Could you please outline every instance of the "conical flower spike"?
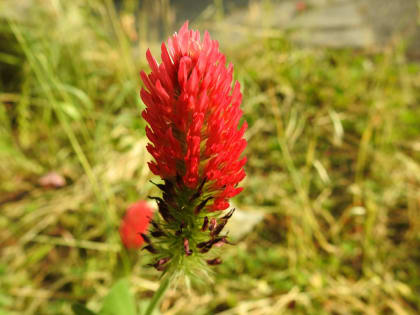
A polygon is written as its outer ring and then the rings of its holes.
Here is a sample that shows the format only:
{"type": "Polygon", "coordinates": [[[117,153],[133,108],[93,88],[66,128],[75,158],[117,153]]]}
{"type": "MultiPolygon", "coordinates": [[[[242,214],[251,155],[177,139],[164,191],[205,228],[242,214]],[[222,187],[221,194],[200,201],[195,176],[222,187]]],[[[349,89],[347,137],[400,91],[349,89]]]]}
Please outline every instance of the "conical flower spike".
{"type": "Polygon", "coordinates": [[[149,163],[150,170],[156,175],[160,176],[165,184],[155,184],[162,192],[162,197],[150,197],[157,201],[160,217],[152,222],[153,228],[150,234],[151,241],[150,246],[157,251],[155,267],[160,270],[191,268],[192,264],[199,268],[205,265],[214,265],[222,261],[205,256],[214,247],[219,247],[227,242],[226,235],[219,235],[234,211],[224,215],[219,212],[229,207],[228,200],[242,191],[238,184],[245,176],[244,167],[246,159],[242,154],[246,146],[244,135],[247,125],[238,126],[243,113],[240,107],[242,96],[239,83],[233,80],[233,64],[226,65],[226,58],[219,50],[218,41],[212,40],[206,31],[202,40],[198,31],[189,30],[187,21],[179,31],[169,38],[161,47],[161,63],[157,62],[148,49],[146,55],[151,71],[148,75],[142,70],[141,75],[144,85],[140,95],[147,108],[141,114],[147,122],[146,133],[150,142],[147,147],[154,160],[149,163]]]}

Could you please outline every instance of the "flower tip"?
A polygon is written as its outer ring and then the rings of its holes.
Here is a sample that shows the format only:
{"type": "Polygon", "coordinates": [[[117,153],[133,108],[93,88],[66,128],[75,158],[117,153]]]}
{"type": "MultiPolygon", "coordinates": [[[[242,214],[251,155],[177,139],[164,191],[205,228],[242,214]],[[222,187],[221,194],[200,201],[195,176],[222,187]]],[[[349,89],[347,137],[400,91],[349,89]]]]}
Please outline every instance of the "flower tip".
{"type": "Polygon", "coordinates": [[[180,29],[179,33],[182,34],[184,32],[188,31],[189,25],[189,20],[186,20],[180,29]]]}

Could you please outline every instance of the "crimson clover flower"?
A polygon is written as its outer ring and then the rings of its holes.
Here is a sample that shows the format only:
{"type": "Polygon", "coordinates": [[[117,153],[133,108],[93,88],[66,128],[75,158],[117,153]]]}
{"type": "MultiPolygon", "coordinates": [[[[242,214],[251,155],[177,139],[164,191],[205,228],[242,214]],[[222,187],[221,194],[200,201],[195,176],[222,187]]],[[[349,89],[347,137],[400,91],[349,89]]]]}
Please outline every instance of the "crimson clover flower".
{"type": "Polygon", "coordinates": [[[151,219],[153,215],[152,211],[145,201],[138,201],[129,207],[121,223],[119,230],[121,240],[125,247],[129,249],[135,249],[139,248],[144,244],[144,240],[141,234],[146,233],[151,219]]]}
{"type": "Polygon", "coordinates": [[[150,197],[157,201],[161,218],[151,222],[154,227],[146,249],[157,254],[155,266],[159,271],[184,266],[189,260],[204,261],[211,265],[221,263],[220,258],[204,257],[212,247],[219,247],[227,242],[227,235],[220,234],[227,221],[233,215],[233,210],[219,218],[220,211],[229,208],[228,200],[241,192],[243,188],[236,186],[245,176],[244,166],[247,158],[241,156],[247,143],[243,136],[247,126],[246,121],[239,129],[239,123],[243,113],[240,107],[242,96],[239,82],[233,82],[233,64],[226,65],[226,58],[219,50],[219,42],[211,39],[209,33],[205,32],[201,41],[199,31],[189,30],[187,21],[181,29],[161,45],[161,64],[158,63],[148,49],[146,55],[151,71],[150,75],[142,71],[140,75],[144,84],[140,94],[146,108],[142,115],[149,125],[146,129],[146,134],[150,142],[146,147],[155,160],[149,162],[150,171],[162,178],[165,183],[156,185],[164,192],[162,197],[150,197]]]}

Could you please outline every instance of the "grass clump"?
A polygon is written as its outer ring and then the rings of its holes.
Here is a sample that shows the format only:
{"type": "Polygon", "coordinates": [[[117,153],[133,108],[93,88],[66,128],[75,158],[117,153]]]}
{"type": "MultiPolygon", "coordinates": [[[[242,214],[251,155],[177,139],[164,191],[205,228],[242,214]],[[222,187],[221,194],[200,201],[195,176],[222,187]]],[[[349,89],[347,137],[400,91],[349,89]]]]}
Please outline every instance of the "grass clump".
{"type": "MultiPolygon", "coordinates": [[[[182,288],[169,294],[162,307],[164,313],[181,314],[319,314],[380,313],[413,314],[420,311],[420,228],[420,153],[419,66],[406,60],[401,49],[390,49],[382,53],[308,49],[294,46],[284,37],[257,40],[230,50],[228,59],[233,60],[244,91],[244,113],[249,124],[245,191],[236,201],[241,207],[263,211],[266,219],[237,246],[229,247],[224,264],[219,267],[213,290],[200,289],[188,296],[182,288]]],[[[145,267],[145,255],[124,252],[119,245],[117,226],[124,210],[129,203],[152,193],[145,149],[144,123],[140,117],[142,106],[139,96],[138,70],[142,68],[145,40],[137,42],[133,30],[141,40],[147,30],[127,27],[109,2],[47,1],[34,7],[28,18],[2,17],[1,40],[0,125],[0,309],[14,314],[71,314],[71,302],[87,303],[93,309],[99,309],[102,298],[118,277],[129,274],[134,292],[139,302],[148,299],[157,286],[158,273],[145,267]],[[46,190],[37,184],[39,176],[53,169],[67,178],[67,186],[58,190],[46,190]]]]}

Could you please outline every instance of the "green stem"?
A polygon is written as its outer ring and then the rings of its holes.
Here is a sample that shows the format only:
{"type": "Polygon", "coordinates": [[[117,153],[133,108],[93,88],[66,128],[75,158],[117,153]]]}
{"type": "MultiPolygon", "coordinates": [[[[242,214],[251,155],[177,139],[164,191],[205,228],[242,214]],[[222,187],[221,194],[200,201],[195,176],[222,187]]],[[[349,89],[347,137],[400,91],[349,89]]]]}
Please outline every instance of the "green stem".
{"type": "Polygon", "coordinates": [[[160,286],[153,296],[152,299],[149,304],[148,307],[143,315],[151,315],[154,311],[159,302],[165,293],[167,289],[169,286],[171,277],[167,276],[160,284],[160,286]]]}

